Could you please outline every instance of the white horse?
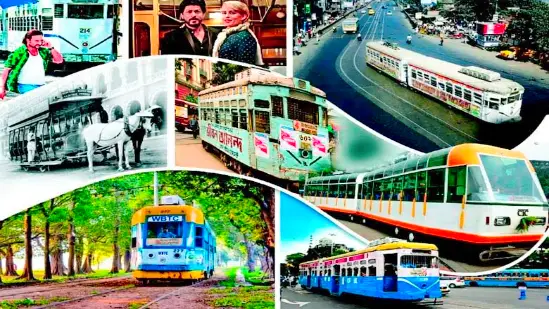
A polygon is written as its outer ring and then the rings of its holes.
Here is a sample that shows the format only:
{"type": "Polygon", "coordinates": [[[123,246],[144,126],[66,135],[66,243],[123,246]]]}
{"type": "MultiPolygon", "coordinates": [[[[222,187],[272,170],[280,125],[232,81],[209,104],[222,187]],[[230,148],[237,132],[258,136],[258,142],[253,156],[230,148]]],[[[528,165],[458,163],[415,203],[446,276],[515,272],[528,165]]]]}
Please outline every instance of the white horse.
{"type": "Polygon", "coordinates": [[[87,156],[90,172],[94,173],[93,164],[93,155],[98,147],[106,147],[116,145],[118,146],[119,167],[117,171],[124,171],[122,163],[122,157],[125,156],[125,164],[127,169],[131,169],[129,162],[129,148],[127,144],[131,141],[132,134],[139,128],[144,128],[148,133],[152,130],[151,120],[154,116],[150,109],[148,109],[128,117],[124,117],[115,121],[108,123],[99,123],[93,124],[87,127],[82,131],[82,135],[86,143],[87,149],[87,156]]]}

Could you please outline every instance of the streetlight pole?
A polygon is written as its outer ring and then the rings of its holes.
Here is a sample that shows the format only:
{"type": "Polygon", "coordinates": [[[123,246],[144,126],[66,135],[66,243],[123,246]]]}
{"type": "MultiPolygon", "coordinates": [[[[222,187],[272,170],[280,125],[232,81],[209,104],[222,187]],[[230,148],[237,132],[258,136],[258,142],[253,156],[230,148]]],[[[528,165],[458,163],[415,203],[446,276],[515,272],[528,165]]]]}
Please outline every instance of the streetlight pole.
{"type": "Polygon", "coordinates": [[[154,185],[154,206],[158,206],[159,205],[158,194],[158,176],[156,170],[154,173],[154,181],[153,179],[154,185]]]}
{"type": "MultiPolygon", "coordinates": [[[[330,256],[334,255],[333,254],[334,241],[332,239],[331,248],[330,256]]],[[[328,236],[332,236],[334,237],[337,235],[333,233],[329,233],[331,234],[328,234],[328,236]]]]}

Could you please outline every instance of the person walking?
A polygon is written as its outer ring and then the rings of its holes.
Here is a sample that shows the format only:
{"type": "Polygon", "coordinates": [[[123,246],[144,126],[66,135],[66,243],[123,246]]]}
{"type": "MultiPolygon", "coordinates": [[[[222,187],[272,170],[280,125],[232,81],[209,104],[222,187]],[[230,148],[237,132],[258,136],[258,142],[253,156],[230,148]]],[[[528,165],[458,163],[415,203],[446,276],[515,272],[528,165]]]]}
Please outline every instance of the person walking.
{"type": "Polygon", "coordinates": [[[196,115],[193,115],[189,122],[189,126],[192,132],[194,140],[195,138],[196,140],[198,133],[199,130],[198,125],[198,120],[196,119],[196,115]]]}
{"type": "Polygon", "coordinates": [[[9,55],[4,64],[4,70],[1,77],[0,92],[0,99],[4,99],[7,91],[23,94],[45,85],[45,79],[46,71],[50,62],[60,64],[64,61],[63,57],[49,42],[44,40],[42,31],[34,29],[27,32],[23,38],[22,45],[9,55]]]}
{"type": "Polygon", "coordinates": [[[440,46],[443,46],[444,40],[444,36],[442,32],[440,34],[440,46]]]}

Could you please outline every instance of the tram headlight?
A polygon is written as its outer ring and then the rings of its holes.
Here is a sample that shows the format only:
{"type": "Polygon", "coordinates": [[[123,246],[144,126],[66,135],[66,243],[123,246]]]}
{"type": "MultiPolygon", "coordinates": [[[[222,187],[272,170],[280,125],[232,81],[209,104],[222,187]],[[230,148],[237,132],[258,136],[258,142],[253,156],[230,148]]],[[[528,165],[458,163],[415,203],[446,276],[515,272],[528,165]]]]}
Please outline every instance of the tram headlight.
{"type": "Polygon", "coordinates": [[[494,225],[497,226],[507,226],[511,224],[511,221],[510,217],[496,217],[494,221],[494,225]]]}
{"type": "Polygon", "coordinates": [[[174,258],[178,259],[181,258],[181,254],[179,253],[175,253],[174,256],[174,258]]]}

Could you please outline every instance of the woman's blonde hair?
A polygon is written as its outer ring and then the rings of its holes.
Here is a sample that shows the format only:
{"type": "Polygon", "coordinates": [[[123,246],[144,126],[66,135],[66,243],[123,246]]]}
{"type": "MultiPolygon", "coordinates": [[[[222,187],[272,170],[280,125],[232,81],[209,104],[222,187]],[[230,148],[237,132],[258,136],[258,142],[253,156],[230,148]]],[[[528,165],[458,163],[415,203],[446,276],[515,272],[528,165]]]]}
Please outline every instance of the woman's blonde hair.
{"type": "Polygon", "coordinates": [[[230,1],[226,1],[221,5],[226,5],[235,10],[239,13],[246,16],[246,19],[243,21],[247,21],[250,17],[250,14],[249,7],[244,3],[240,1],[232,0],[230,1]]]}

